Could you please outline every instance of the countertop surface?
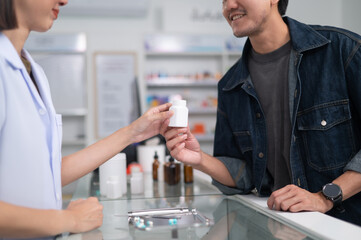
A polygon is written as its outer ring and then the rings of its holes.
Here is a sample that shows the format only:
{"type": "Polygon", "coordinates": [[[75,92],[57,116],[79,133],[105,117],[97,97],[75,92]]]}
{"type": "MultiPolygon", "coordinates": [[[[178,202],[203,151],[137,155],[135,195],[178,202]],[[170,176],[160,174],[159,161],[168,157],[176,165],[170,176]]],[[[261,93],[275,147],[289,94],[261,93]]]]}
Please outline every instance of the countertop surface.
{"type": "MultiPolygon", "coordinates": [[[[361,227],[348,223],[318,212],[309,212],[293,213],[270,210],[267,206],[267,198],[261,198],[251,194],[245,195],[225,196],[208,181],[198,178],[191,184],[184,184],[182,181],[176,185],[169,185],[163,182],[153,181],[150,174],[144,174],[145,193],[132,196],[128,183],[128,192],[119,199],[108,199],[99,195],[99,185],[97,175],[92,173],[79,180],[73,199],[84,198],[91,196],[97,196],[104,207],[104,216],[103,225],[97,230],[81,234],[64,234],[57,239],[189,239],[273,239],[360,239],[361,233],[361,227]],[[191,225],[172,224],[160,227],[156,225],[143,229],[128,223],[128,213],[141,210],[160,209],[166,208],[184,208],[197,211],[201,216],[211,220],[212,224],[204,224],[200,223],[191,225]]],[[[178,218],[180,224],[181,218],[178,218]]]]}

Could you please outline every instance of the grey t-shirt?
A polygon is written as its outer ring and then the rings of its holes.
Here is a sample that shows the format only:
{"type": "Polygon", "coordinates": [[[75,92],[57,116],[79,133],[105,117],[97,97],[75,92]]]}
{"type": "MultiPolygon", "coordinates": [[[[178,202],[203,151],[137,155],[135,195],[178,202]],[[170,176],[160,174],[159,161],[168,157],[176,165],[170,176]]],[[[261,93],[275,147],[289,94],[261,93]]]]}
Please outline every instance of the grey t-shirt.
{"type": "Polygon", "coordinates": [[[253,83],[264,114],[266,122],[267,136],[267,169],[273,180],[273,184],[272,191],[279,189],[291,183],[290,156],[290,146],[291,128],[289,106],[288,72],[289,66],[290,54],[292,46],[290,41],[276,50],[267,54],[258,54],[252,49],[248,58],[248,66],[251,78],[253,83]]]}

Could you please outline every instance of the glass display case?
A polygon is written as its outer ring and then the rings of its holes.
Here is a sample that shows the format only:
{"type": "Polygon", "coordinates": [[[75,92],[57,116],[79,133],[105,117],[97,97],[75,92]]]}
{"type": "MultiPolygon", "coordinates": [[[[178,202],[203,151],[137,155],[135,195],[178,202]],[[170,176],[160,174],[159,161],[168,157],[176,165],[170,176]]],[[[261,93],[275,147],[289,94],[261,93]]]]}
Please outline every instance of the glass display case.
{"type": "Polygon", "coordinates": [[[104,208],[104,215],[103,224],[99,229],[80,234],[64,234],[57,239],[193,239],[278,239],[341,239],[357,239],[361,233],[361,228],[320,213],[311,212],[295,213],[279,212],[268,209],[266,205],[267,198],[260,198],[254,195],[234,196],[228,196],[224,195],[210,183],[196,177],[193,183],[185,184],[182,180],[176,185],[170,186],[163,182],[153,181],[151,174],[144,175],[145,192],[141,194],[131,194],[128,183],[128,193],[117,199],[109,199],[99,194],[99,183],[97,175],[93,173],[87,175],[78,181],[78,187],[72,199],[86,198],[90,196],[97,196],[104,208]],[[195,210],[205,218],[210,220],[211,224],[178,225],[173,218],[169,222],[169,226],[159,227],[155,226],[144,228],[128,223],[132,212],[165,209],[184,209],[195,210]]]}

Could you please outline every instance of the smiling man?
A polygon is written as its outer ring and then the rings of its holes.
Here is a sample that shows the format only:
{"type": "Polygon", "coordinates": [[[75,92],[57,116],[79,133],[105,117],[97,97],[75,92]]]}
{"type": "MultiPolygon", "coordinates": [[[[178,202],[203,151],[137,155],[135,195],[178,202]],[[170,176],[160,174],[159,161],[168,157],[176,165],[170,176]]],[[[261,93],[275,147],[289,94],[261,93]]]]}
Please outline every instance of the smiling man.
{"type": "Polygon", "coordinates": [[[343,29],[332,27],[306,25],[287,17],[282,17],[286,11],[288,0],[223,0],[223,14],[236,37],[248,37],[241,59],[227,72],[218,85],[218,109],[214,148],[214,157],[202,152],[197,141],[187,128],[177,129],[169,128],[164,124],[161,131],[167,141],[167,145],[173,157],[211,175],[213,182],[224,194],[247,194],[253,191],[260,196],[269,196],[268,205],[271,209],[294,212],[307,211],[319,211],[356,224],[361,225],[361,74],[361,36],[343,29]]]}

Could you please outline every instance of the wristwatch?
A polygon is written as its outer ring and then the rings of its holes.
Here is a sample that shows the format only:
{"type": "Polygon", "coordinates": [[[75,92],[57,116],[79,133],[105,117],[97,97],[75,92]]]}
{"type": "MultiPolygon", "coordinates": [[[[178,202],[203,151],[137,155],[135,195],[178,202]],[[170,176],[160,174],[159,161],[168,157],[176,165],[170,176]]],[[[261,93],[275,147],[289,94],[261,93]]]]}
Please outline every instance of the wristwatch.
{"type": "Polygon", "coordinates": [[[345,211],[342,205],[342,191],[340,187],[336,184],[332,183],[327,183],[329,184],[324,185],[322,189],[322,192],[323,194],[326,198],[327,199],[333,202],[334,208],[341,213],[345,211]]]}

